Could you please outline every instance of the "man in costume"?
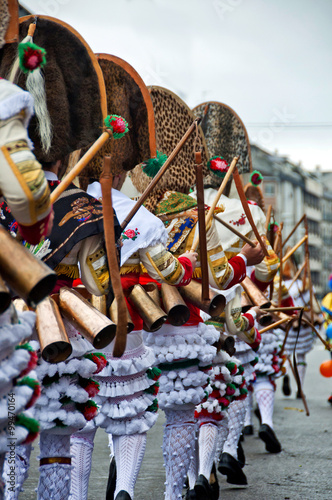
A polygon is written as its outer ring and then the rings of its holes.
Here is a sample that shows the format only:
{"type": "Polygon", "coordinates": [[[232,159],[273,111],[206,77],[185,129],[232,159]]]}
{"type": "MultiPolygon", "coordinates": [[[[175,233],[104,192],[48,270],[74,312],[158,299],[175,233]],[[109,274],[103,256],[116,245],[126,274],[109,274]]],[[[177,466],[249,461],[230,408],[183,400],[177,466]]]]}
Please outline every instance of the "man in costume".
{"type": "MultiPolygon", "coordinates": [[[[204,181],[205,188],[204,193],[206,202],[211,203],[214,198],[222,180],[225,176],[231,162],[235,155],[239,157],[239,166],[240,172],[248,172],[252,169],[249,139],[243,122],[233,110],[224,104],[216,102],[208,102],[199,105],[193,110],[196,116],[202,117],[202,126],[208,149],[210,158],[207,163],[208,173],[204,181]]],[[[242,448],[238,448],[240,436],[242,431],[249,398],[231,403],[228,412],[228,421],[221,422],[220,440],[226,440],[223,449],[219,464],[220,472],[227,475],[227,481],[233,484],[247,484],[247,480],[242,470],[244,459],[242,448]]],[[[249,388],[250,383],[254,378],[254,370],[253,366],[257,360],[256,355],[249,342],[244,342],[240,331],[246,321],[245,316],[233,323],[232,310],[237,311],[241,304],[237,293],[232,302],[226,310],[226,317],[220,318],[220,328],[224,328],[226,320],[226,331],[233,334],[238,332],[235,342],[236,356],[244,367],[244,374],[246,381],[246,388],[249,388]]],[[[221,195],[218,205],[224,207],[224,211],[217,216],[234,227],[244,235],[254,240],[254,234],[239,199],[229,198],[225,195],[221,195]]],[[[254,283],[262,290],[266,289],[277,270],[277,258],[265,238],[270,256],[269,260],[265,257],[251,272],[250,276],[254,283]]],[[[244,244],[243,240],[216,220],[217,230],[228,260],[238,254],[244,244]]],[[[255,204],[249,204],[250,210],[254,221],[260,234],[264,233],[265,216],[260,207],[255,204]]],[[[225,191],[230,191],[230,181],[225,191]]],[[[254,328],[252,319],[249,327],[254,328]]],[[[253,345],[257,351],[258,345],[253,345]]],[[[253,319],[257,314],[253,313],[253,319]]]]}
{"type": "MultiPolygon", "coordinates": [[[[153,368],[155,361],[153,350],[144,345],[142,336],[143,320],[129,295],[132,287],[139,283],[141,264],[145,267],[156,281],[180,286],[190,282],[196,259],[196,254],[185,254],[176,259],[165,247],[167,235],[162,223],[142,206],[122,234],[121,263],[120,275],[129,313],[134,326],[132,331],[127,335],[126,349],[121,358],[113,356],[114,341],[102,351],[108,360],[108,365],[97,377],[100,388],[96,401],[100,407],[100,412],[94,421],[72,437],[71,451],[73,456],[72,486],[71,493],[73,499],[82,500],[87,498],[94,438],[97,427],[103,428],[109,435],[116,463],[116,483],[112,492],[110,487],[106,497],[121,500],[129,500],[134,497],[134,488],[144,455],[147,431],[156,423],[158,407],[157,400],[159,370],[153,368]]],[[[156,154],[153,110],[149,94],[141,78],[129,64],[119,58],[105,54],[98,54],[98,60],[103,72],[107,93],[108,110],[117,116],[119,133],[123,125],[130,130],[114,144],[111,165],[115,188],[120,189],[127,171],[146,158],[156,154]]],[[[121,223],[135,203],[126,196],[113,188],[111,201],[121,223]]],[[[103,154],[95,157],[80,178],[81,185],[85,185],[90,178],[99,178],[103,163],[103,154]]],[[[93,182],[87,191],[97,198],[101,199],[101,188],[99,182],[93,182]]]]}
{"type": "MultiPolygon", "coordinates": [[[[51,207],[48,187],[42,171],[31,150],[31,145],[27,132],[27,127],[33,112],[33,100],[31,96],[10,82],[0,78],[0,192],[15,215],[20,232],[30,243],[36,243],[51,230],[51,207]]],[[[9,451],[13,463],[15,463],[15,447],[21,443],[32,441],[36,438],[39,429],[38,424],[25,409],[33,405],[40,392],[39,385],[32,370],[36,365],[36,354],[27,340],[31,337],[36,317],[33,312],[17,312],[13,304],[4,306],[0,315],[0,476],[0,498],[3,499],[4,485],[2,475],[5,453],[9,451]]],[[[2,0],[0,4],[0,59],[5,45],[17,41],[18,35],[18,2],[2,0]]],[[[15,489],[15,476],[11,475],[7,487],[15,489]]],[[[1,210],[1,223],[4,217],[1,210]]]]}
{"type": "MultiPolygon", "coordinates": [[[[106,114],[102,99],[105,90],[99,65],[90,49],[81,37],[71,28],[57,20],[38,16],[34,34],[34,41],[43,44],[48,53],[48,64],[43,70],[43,79],[32,83],[20,73],[15,77],[22,88],[35,82],[45,99],[38,103],[37,120],[31,125],[31,134],[34,138],[36,154],[44,166],[51,190],[59,184],[57,174],[63,158],[73,151],[89,145],[97,139],[106,114]],[[54,51],[58,45],[67,47],[66,56],[57,61],[54,51]],[[43,128],[45,112],[52,131],[49,136],[43,128]],[[76,56],[79,52],[81,66],[77,67],[76,56]],[[75,102],[71,97],[71,92],[75,92],[75,102]]],[[[54,364],[41,360],[36,370],[42,385],[42,394],[34,413],[41,423],[40,452],[40,478],[38,488],[38,499],[67,499],[70,492],[71,457],[70,452],[70,435],[82,427],[95,416],[97,409],[92,397],[98,392],[98,385],[90,377],[105,366],[107,360],[101,355],[86,354],[94,348],[69,323],[65,322],[67,333],[70,339],[72,353],[69,360],[54,364]]],[[[102,207],[100,202],[71,184],[54,204],[54,226],[50,236],[30,250],[41,258],[58,274],[56,292],[63,286],[71,287],[73,280],[79,273],[79,264],[83,282],[88,290],[95,295],[106,294],[109,289],[109,275],[104,247],[102,207]]],[[[27,474],[30,452],[29,447],[18,447],[16,457],[17,487],[15,491],[7,491],[7,498],[16,498],[27,474]]],[[[8,73],[13,59],[11,51],[7,51],[2,59],[0,71],[8,73]]],[[[26,20],[20,24],[20,38],[24,37],[35,17],[26,20]]],[[[115,217],[114,221],[116,236],[120,236],[119,226],[115,217]]],[[[37,90],[32,84],[31,91],[37,90]]]]}
{"type": "MultiPolygon", "coordinates": [[[[163,371],[160,380],[159,405],[165,411],[166,421],[164,435],[163,450],[166,469],[166,499],[181,498],[183,484],[191,462],[194,458],[195,440],[197,425],[194,414],[196,405],[204,401],[208,376],[204,368],[210,365],[216,354],[216,348],[212,345],[219,340],[219,332],[212,326],[203,324],[198,308],[188,303],[191,315],[188,322],[179,327],[166,324],[155,334],[145,333],[146,344],[153,348],[157,358],[157,366],[163,371]]],[[[193,137],[180,152],[147,201],[146,207],[163,220],[168,233],[167,247],[175,255],[190,249],[197,230],[197,202],[188,195],[190,187],[195,183],[195,175],[193,165],[193,137]]],[[[150,93],[152,98],[157,124],[157,143],[159,166],[156,160],[146,161],[136,167],[131,175],[133,183],[141,193],[151,178],[156,174],[163,160],[163,153],[168,155],[193,121],[193,116],[189,108],[173,93],[158,87],[150,87],[150,93]],[[177,126],[170,130],[168,125],[175,121],[177,126]]],[[[246,246],[240,255],[228,261],[220,244],[214,221],[207,228],[207,251],[209,282],[216,289],[227,289],[244,279],[247,260],[257,263],[262,258],[260,248],[250,249],[246,246]]],[[[199,262],[193,276],[201,279],[201,270],[199,262]]],[[[142,277],[142,283],[151,279],[145,271],[142,277]]],[[[203,165],[206,161],[205,146],[202,152],[203,165]]],[[[205,144],[202,132],[199,127],[200,140],[205,144]]]]}

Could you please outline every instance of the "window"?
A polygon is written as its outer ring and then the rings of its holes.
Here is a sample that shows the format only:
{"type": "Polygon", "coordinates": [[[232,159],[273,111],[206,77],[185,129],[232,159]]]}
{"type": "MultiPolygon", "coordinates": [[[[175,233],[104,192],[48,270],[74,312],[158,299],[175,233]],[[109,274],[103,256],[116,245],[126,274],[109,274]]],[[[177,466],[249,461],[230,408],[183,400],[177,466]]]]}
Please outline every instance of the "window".
{"type": "Polygon", "coordinates": [[[264,186],[264,192],[266,196],[275,196],[275,184],[271,183],[265,183],[264,186]]]}

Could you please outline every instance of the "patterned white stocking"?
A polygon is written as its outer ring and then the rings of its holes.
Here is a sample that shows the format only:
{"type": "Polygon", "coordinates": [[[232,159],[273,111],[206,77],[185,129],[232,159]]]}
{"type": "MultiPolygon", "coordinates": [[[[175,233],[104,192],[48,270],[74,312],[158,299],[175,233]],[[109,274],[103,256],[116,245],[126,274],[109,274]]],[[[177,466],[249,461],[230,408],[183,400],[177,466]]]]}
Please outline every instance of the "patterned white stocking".
{"type": "Polygon", "coordinates": [[[248,426],[252,425],[252,419],[253,399],[253,391],[248,391],[248,394],[246,399],[247,403],[246,412],[245,417],[244,426],[248,426]]]}
{"type": "Polygon", "coordinates": [[[37,500],[68,500],[70,492],[71,473],[70,454],[70,435],[63,435],[51,434],[43,431],[40,435],[40,460],[55,457],[61,457],[66,463],[51,463],[39,466],[40,474],[37,493],[37,500]]]}
{"type": "Polygon", "coordinates": [[[274,388],[270,381],[265,379],[263,380],[258,379],[255,383],[254,386],[256,400],[260,411],[261,417],[261,423],[269,425],[273,430],[273,419],[274,401],[275,395],[274,388]]]}
{"type": "Polygon", "coordinates": [[[193,453],[188,472],[187,476],[188,478],[189,490],[195,489],[194,488],[194,486],[198,477],[199,457],[198,441],[197,430],[196,431],[194,441],[193,449],[193,453]]]}
{"type": "Polygon", "coordinates": [[[10,477],[9,477],[11,465],[8,463],[8,459],[5,460],[4,468],[5,492],[5,500],[17,500],[21,491],[23,491],[22,487],[25,481],[28,477],[28,472],[30,464],[30,457],[32,449],[32,445],[31,444],[27,445],[22,445],[16,446],[15,453],[16,451],[15,460],[15,491],[8,490],[10,477]]]}
{"type": "Polygon", "coordinates": [[[118,436],[112,435],[117,474],[116,487],[114,495],[114,499],[121,490],[127,491],[131,498],[134,498],[134,489],[135,485],[145,452],[146,442],[146,433],[118,436]]]}
{"type": "Polygon", "coordinates": [[[229,431],[228,426],[228,417],[226,416],[219,424],[218,430],[217,443],[216,449],[215,460],[216,464],[218,464],[220,457],[222,451],[229,431]]]}
{"type": "Polygon", "coordinates": [[[204,475],[207,480],[209,480],[215,456],[217,447],[218,429],[217,425],[210,423],[206,423],[200,426],[199,433],[199,475],[204,475]]]}
{"type": "Polygon", "coordinates": [[[166,474],[165,500],[177,500],[182,498],[182,491],[187,474],[189,469],[190,463],[194,458],[195,435],[197,426],[194,419],[194,408],[191,410],[176,411],[172,410],[165,410],[166,420],[163,442],[163,453],[165,462],[166,474]]]}
{"type": "Polygon", "coordinates": [[[71,487],[70,491],[71,495],[71,500],[86,500],[88,496],[88,488],[92,462],[92,456],[94,445],[94,440],[96,429],[89,432],[78,433],[71,436],[71,448],[72,462],[71,483],[71,487]]]}
{"type": "Polygon", "coordinates": [[[237,449],[240,436],[242,432],[245,416],[247,404],[246,399],[234,401],[229,405],[228,412],[228,426],[229,430],[228,434],[227,439],[224,445],[223,451],[233,456],[237,461],[237,449]]]}

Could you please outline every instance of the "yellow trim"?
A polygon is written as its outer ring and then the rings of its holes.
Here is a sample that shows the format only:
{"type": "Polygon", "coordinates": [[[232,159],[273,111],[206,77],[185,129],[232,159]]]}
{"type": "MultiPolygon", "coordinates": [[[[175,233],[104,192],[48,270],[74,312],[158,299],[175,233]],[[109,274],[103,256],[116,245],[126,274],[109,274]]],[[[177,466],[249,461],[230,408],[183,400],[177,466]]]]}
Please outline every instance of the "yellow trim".
{"type": "Polygon", "coordinates": [[[54,268],[54,272],[58,275],[64,275],[69,277],[73,279],[75,279],[79,278],[79,270],[78,266],[74,264],[74,265],[59,264],[54,268]]]}
{"type": "Polygon", "coordinates": [[[18,181],[28,200],[29,206],[30,217],[34,224],[37,220],[34,203],[34,199],[32,194],[25,181],[21,173],[12,159],[8,150],[6,146],[1,146],[1,150],[4,155],[14,174],[18,181]]]}

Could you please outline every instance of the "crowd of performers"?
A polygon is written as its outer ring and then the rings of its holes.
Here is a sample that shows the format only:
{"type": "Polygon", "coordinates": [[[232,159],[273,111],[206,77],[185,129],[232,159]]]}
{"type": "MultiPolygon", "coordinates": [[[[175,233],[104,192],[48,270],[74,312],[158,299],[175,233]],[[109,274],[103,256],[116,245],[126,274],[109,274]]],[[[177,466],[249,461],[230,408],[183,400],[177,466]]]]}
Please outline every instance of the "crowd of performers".
{"type": "MultiPolygon", "coordinates": [[[[273,426],[273,409],[277,377],[283,376],[283,393],[290,396],[289,367],[297,373],[298,397],[303,397],[306,356],[314,341],[309,262],[304,268],[304,277],[283,257],[281,232],[266,213],[259,188],[260,174],[252,171],[250,146],[244,125],[232,109],[218,102],[207,102],[191,110],[177,95],[161,87],[146,87],[134,69],[120,58],[106,54],[94,55],[83,39],[69,26],[56,19],[40,16],[16,20],[17,2],[1,0],[0,67],[0,152],[1,229],[14,245],[12,259],[19,250],[37,266],[35,274],[49,271],[54,283],[30,299],[31,291],[24,293],[16,275],[11,276],[0,261],[0,270],[12,293],[0,316],[0,467],[1,473],[0,498],[18,499],[29,471],[32,442],[39,435],[39,480],[36,497],[41,500],[87,499],[95,433],[100,426],[107,433],[112,456],[106,499],[131,500],[145,451],[147,434],[158,418],[158,407],[165,415],[162,453],[165,465],[165,499],[217,499],[219,492],[216,470],[226,476],[229,484],[247,485],[241,435],[254,433],[251,418],[255,397],[260,424],[258,434],[269,453],[279,453],[282,448],[273,426]],[[144,193],[144,207],[128,197],[123,186],[128,175],[139,196],[144,193]],[[146,191],[178,146],[178,151],[153,188],[146,191]],[[79,159],[86,167],[74,175],[75,183],[65,181],[79,159]],[[100,135],[104,125],[104,146],[84,154],[100,135]],[[238,171],[245,176],[251,172],[251,184],[243,188],[238,171]],[[174,295],[176,303],[169,307],[169,298],[174,295]],[[299,312],[309,315],[304,324],[299,312]],[[57,57],[57,48],[62,47],[62,58],[57,57]],[[204,186],[198,181],[201,170],[204,186]],[[297,363],[290,361],[295,351],[297,363]]],[[[32,268],[21,270],[26,282],[36,289],[32,268]]]]}

